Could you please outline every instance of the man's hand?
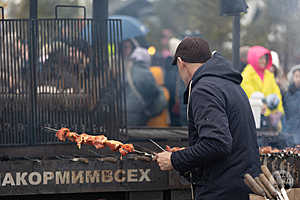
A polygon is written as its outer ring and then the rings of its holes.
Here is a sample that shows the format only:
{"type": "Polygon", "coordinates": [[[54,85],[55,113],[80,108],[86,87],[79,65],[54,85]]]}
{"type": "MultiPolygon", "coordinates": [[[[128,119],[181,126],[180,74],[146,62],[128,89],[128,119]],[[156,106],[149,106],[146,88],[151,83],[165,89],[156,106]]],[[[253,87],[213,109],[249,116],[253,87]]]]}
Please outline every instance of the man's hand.
{"type": "Polygon", "coordinates": [[[166,152],[168,151],[164,152],[163,152],[156,154],[155,159],[157,162],[161,170],[166,171],[172,170],[173,168],[171,161],[171,156],[172,152],[166,152]]]}

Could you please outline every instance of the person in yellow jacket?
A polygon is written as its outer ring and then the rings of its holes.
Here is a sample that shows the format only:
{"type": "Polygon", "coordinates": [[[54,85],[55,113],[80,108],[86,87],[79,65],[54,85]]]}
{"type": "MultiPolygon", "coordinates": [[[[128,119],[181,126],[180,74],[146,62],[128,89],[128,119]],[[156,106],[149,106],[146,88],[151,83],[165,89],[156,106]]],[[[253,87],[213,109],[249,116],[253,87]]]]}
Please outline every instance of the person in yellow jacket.
{"type": "Polygon", "coordinates": [[[248,64],[245,68],[242,73],[243,80],[240,86],[244,89],[249,99],[255,93],[262,93],[264,98],[267,100],[266,105],[267,105],[262,112],[264,116],[269,117],[271,123],[275,128],[278,124],[280,127],[280,118],[284,113],[282,102],[282,96],[279,88],[276,82],[274,75],[269,70],[272,65],[272,58],[271,54],[269,50],[261,46],[254,46],[249,49],[248,54],[248,64]]]}
{"type": "MultiPolygon", "coordinates": [[[[165,86],[164,85],[164,74],[162,68],[158,66],[154,66],[150,67],[150,71],[151,71],[153,76],[155,79],[157,84],[163,89],[165,98],[167,98],[166,99],[168,103],[170,99],[170,95],[169,92],[165,86]]],[[[150,119],[147,123],[148,126],[153,127],[168,127],[170,122],[168,108],[167,108],[163,110],[161,114],[157,116],[150,119]]]]}

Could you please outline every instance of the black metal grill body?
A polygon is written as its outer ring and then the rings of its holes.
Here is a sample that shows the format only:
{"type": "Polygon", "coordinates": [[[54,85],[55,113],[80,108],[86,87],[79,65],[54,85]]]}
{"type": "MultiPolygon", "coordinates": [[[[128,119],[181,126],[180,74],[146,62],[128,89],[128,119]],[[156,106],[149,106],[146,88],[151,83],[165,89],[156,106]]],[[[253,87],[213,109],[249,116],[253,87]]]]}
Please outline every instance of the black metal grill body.
{"type": "Polygon", "coordinates": [[[57,141],[53,134],[46,133],[43,127],[50,127],[58,129],[62,127],[67,127],[76,132],[86,132],[90,134],[103,134],[112,139],[121,139],[122,132],[126,132],[125,97],[123,65],[121,46],[122,33],[120,20],[110,20],[102,21],[90,19],[19,19],[17,20],[0,20],[0,27],[0,137],[0,145],[7,145],[56,143],[57,141]]]}

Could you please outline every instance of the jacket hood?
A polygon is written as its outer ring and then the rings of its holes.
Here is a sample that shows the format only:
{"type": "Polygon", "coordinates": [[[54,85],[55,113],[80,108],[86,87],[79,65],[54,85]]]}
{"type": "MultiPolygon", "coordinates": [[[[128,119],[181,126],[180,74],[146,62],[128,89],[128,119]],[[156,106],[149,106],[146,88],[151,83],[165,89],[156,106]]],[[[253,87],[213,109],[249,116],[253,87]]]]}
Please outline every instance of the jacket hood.
{"type": "Polygon", "coordinates": [[[217,52],[213,54],[213,55],[204,65],[197,70],[193,76],[192,81],[192,86],[196,84],[202,77],[209,76],[213,76],[218,77],[229,80],[237,84],[239,84],[242,82],[242,78],[241,74],[234,69],[231,62],[226,59],[220,54],[217,52]]]}
{"type": "Polygon", "coordinates": [[[150,67],[151,63],[151,57],[148,52],[147,49],[139,47],[137,47],[137,49],[136,47],[130,56],[130,58],[134,61],[139,62],[143,62],[150,67]]]}
{"type": "Polygon", "coordinates": [[[170,54],[170,56],[174,56],[177,48],[181,41],[182,40],[180,40],[176,38],[171,38],[168,43],[170,54]]]}
{"type": "Polygon", "coordinates": [[[300,70],[300,65],[296,65],[292,67],[288,73],[287,77],[290,84],[294,83],[293,82],[293,74],[295,71],[296,70],[300,70]]]}
{"type": "Polygon", "coordinates": [[[272,58],[271,54],[269,50],[261,46],[254,46],[250,48],[248,52],[248,62],[254,69],[263,81],[264,73],[264,72],[266,69],[270,69],[272,65],[272,58]],[[259,58],[263,56],[264,55],[269,55],[268,57],[268,61],[267,65],[264,69],[260,68],[259,63],[259,58]]]}
{"type": "Polygon", "coordinates": [[[271,51],[272,61],[272,65],[273,65],[278,69],[280,69],[281,68],[280,63],[279,56],[277,52],[275,51],[271,51]]]}

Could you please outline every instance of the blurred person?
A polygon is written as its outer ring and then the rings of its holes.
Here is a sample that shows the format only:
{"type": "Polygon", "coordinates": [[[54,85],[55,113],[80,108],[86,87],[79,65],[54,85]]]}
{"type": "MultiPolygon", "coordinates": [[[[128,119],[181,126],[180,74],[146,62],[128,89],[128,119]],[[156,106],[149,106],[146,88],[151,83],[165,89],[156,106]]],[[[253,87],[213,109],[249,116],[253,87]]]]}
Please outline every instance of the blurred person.
{"type": "Polygon", "coordinates": [[[176,49],[180,42],[180,40],[176,38],[171,38],[169,41],[168,45],[169,45],[170,56],[165,59],[164,69],[165,71],[165,84],[167,88],[170,93],[169,109],[170,117],[170,125],[173,126],[182,126],[187,125],[186,114],[186,105],[183,104],[183,94],[185,89],[183,81],[180,78],[178,71],[178,69],[172,65],[172,61],[175,54],[176,49]]]}
{"type": "Polygon", "coordinates": [[[8,73],[7,65],[4,64],[8,62],[11,63],[13,60],[11,55],[10,57],[10,51],[13,46],[11,43],[11,41],[7,39],[4,36],[0,38],[1,39],[0,48],[0,87],[1,93],[5,93],[9,92],[13,85],[12,81],[12,77],[10,73],[8,73]]]}
{"type": "MultiPolygon", "coordinates": [[[[159,66],[151,66],[150,69],[154,78],[155,78],[156,83],[159,87],[162,91],[163,90],[166,101],[169,102],[170,98],[170,95],[168,90],[164,85],[164,74],[163,69],[159,66]]],[[[147,123],[148,126],[153,127],[168,127],[169,125],[170,124],[168,107],[166,105],[166,107],[162,112],[161,114],[150,119],[147,123]]]]}
{"type": "Polygon", "coordinates": [[[288,88],[288,82],[283,72],[282,67],[281,67],[278,53],[275,51],[271,51],[272,61],[272,67],[271,65],[270,70],[274,75],[276,82],[280,89],[282,97],[283,97],[288,88]]]}
{"type": "MultiPolygon", "coordinates": [[[[300,65],[295,65],[297,66],[292,67],[288,74],[288,79],[290,83],[288,90],[284,98],[283,107],[284,105],[285,114],[283,126],[283,132],[289,133],[293,135],[298,135],[298,139],[299,139],[300,139],[300,105],[299,107],[300,99],[300,65]]],[[[298,145],[300,141],[298,140],[298,145]]]]}
{"type": "MultiPolygon", "coordinates": [[[[66,47],[68,50],[69,46],[68,45],[64,43],[61,47],[54,50],[50,53],[49,52],[48,59],[42,64],[41,71],[41,77],[40,77],[38,85],[42,86],[53,87],[57,92],[57,90],[61,90],[70,89],[74,87],[75,78],[74,78],[73,74],[70,69],[72,68],[70,65],[70,59],[66,54],[66,47]]],[[[45,91],[42,88],[40,92],[46,92],[48,93],[48,89],[45,91]]]]}
{"type": "Polygon", "coordinates": [[[275,78],[278,77],[279,73],[280,66],[280,62],[278,53],[275,51],[271,51],[270,54],[271,52],[272,60],[272,64],[269,70],[273,73],[275,78]]]}
{"type": "Polygon", "coordinates": [[[126,61],[130,58],[129,57],[133,51],[135,47],[135,46],[131,40],[126,40],[122,42],[122,53],[125,61],[126,61]]]}
{"type": "Polygon", "coordinates": [[[274,128],[280,131],[281,127],[280,119],[284,112],[282,104],[282,98],[279,87],[276,82],[273,74],[269,70],[272,65],[272,59],[271,54],[269,50],[261,46],[254,46],[249,49],[248,54],[248,64],[242,73],[243,79],[241,85],[250,100],[253,95],[257,95],[255,94],[260,93],[265,100],[265,105],[262,111],[263,117],[263,127],[267,127],[274,128]]]}
{"type": "Polygon", "coordinates": [[[169,47],[168,49],[169,43],[170,38],[171,40],[172,34],[172,33],[170,29],[163,29],[162,32],[162,36],[160,40],[160,42],[162,46],[161,54],[164,59],[165,59],[170,56],[170,52],[171,54],[169,47]]]}
{"type": "Polygon", "coordinates": [[[255,124],[250,105],[247,97],[240,85],[242,78],[241,74],[234,70],[232,64],[217,52],[212,54],[206,41],[198,37],[186,37],[178,46],[174,57],[173,64],[178,66],[179,73],[184,82],[187,87],[184,95],[187,106],[187,110],[189,129],[189,147],[175,152],[162,152],[157,154],[155,158],[161,170],[176,170],[183,174],[191,173],[191,177],[196,200],[248,200],[250,191],[243,181],[243,177],[245,173],[249,173],[256,178],[259,172],[259,156],[255,124]]]}
{"type": "Polygon", "coordinates": [[[16,76],[19,77],[17,81],[18,81],[18,90],[21,91],[25,89],[27,84],[29,86],[31,77],[30,72],[31,71],[30,69],[29,50],[28,41],[26,40],[18,39],[18,51],[15,59],[19,66],[18,67],[17,73],[20,73],[16,76]],[[18,71],[19,70],[21,71],[18,71]]]}
{"type": "Polygon", "coordinates": [[[54,87],[59,91],[63,92],[64,91],[77,92],[81,92],[86,91],[88,87],[87,84],[89,76],[97,71],[92,71],[91,66],[89,54],[90,49],[89,45],[86,41],[82,40],[74,40],[76,41],[62,42],[56,42],[56,47],[52,51],[48,52],[47,58],[42,64],[40,71],[41,77],[39,77],[39,86],[45,85],[49,86],[54,87]]]}
{"type": "MultiPolygon", "coordinates": [[[[122,51],[125,62],[131,59],[130,58],[130,57],[134,50],[135,49],[140,46],[139,45],[138,42],[134,39],[128,39],[122,42],[122,51]]],[[[147,62],[149,62],[148,59],[147,62]]]]}
{"type": "Polygon", "coordinates": [[[151,57],[148,53],[147,49],[140,47],[137,42],[133,38],[128,40],[124,41],[122,45],[123,49],[123,55],[125,59],[125,69],[126,93],[127,115],[127,122],[129,126],[145,126],[150,119],[157,115],[161,114],[166,107],[167,103],[165,96],[164,91],[160,90],[149,68],[151,63],[151,57]]]}
{"type": "Polygon", "coordinates": [[[250,46],[244,46],[240,47],[240,68],[238,70],[241,74],[246,66],[247,66],[248,62],[248,52],[250,48],[250,46]]]}
{"type": "Polygon", "coordinates": [[[88,90],[89,86],[88,85],[89,81],[87,80],[92,76],[90,75],[97,76],[96,74],[97,69],[91,67],[90,56],[90,49],[91,51],[89,44],[86,40],[76,40],[69,43],[69,52],[68,57],[69,55],[70,62],[69,64],[71,68],[69,69],[70,71],[76,79],[75,84],[74,86],[75,90],[83,92],[88,90]]]}
{"type": "Polygon", "coordinates": [[[10,60],[10,66],[9,64],[10,70],[6,69],[7,74],[7,78],[10,79],[8,83],[10,92],[17,93],[24,92],[24,91],[30,83],[30,70],[29,53],[29,49],[27,41],[19,37],[15,36],[14,36],[13,40],[8,43],[10,46],[8,50],[12,48],[10,52],[6,53],[6,57],[4,59],[10,60]]]}
{"type": "Polygon", "coordinates": [[[73,40],[75,41],[71,41],[67,44],[69,44],[69,49],[68,55],[70,58],[70,63],[76,64],[81,66],[77,66],[79,67],[82,68],[86,68],[87,66],[90,62],[89,54],[90,48],[88,42],[84,40],[73,40]]]}

